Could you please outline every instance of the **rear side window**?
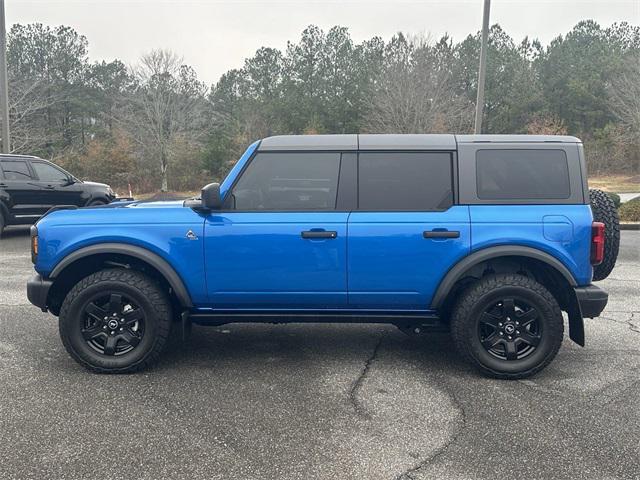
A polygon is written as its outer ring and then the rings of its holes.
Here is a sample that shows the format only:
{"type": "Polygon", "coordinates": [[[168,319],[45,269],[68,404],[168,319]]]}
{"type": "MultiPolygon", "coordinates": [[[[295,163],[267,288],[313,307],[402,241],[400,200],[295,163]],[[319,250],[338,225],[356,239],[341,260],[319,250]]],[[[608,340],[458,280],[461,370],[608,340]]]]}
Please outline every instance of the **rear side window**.
{"type": "Polygon", "coordinates": [[[374,152],[359,154],[358,179],[358,209],[372,211],[385,210],[428,211],[447,210],[453,203],[452,170],[452,162],[450,153],[426,152],[374,152]]]}
{"type": "Polygon", "coordinates": [[[232,191],[231,206],[237,210],[271,210],[280,211],[299,210],[303,211],[314,210],[335,210],[340,166],[340,153],[305,153],[291,152],[277,153],[265,152],[256,155],[238,181],[232,191]]]}
{"type": "Polygon", "coordinates": [[[570,189],[568,165],[565,152],[561,150],[537,149],[484,149],[477,151],[476,156],[477,186],[478,198],[483,200],[562,199],[568,199],[571,193],[570,189]]]}
{"type": "Polygon", "coordinates": [[[25,180],[31,180],[32,178],[29,168],[26,161],[22,160],[2,160],[0,163],[4,172],[4,176],[6,180],[12,180],[16,181],[25,180]]]}

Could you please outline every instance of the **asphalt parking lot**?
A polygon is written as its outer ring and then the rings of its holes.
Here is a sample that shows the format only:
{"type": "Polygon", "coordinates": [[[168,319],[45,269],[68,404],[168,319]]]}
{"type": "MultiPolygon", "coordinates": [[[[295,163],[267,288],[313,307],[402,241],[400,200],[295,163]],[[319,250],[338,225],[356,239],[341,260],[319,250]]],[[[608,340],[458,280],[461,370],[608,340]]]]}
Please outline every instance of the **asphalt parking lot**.
{"type": "Polygon", "coordinates": [[[279,479],[391,479],[574,478],[587,479],[640,478],[640,231],[623,231],[619,262],[611,277],[599,284],[610,292],[610,303],[601,318],[586,321],[587,346],[581,349],[567,339],[553,364],[533,379],[513,382],[492,380],[479,376],[457,357],[447,335],[410,339],[390,325],[235,325],[212,328],[195,327],[190,349],[174,343],[156,368],[139,374],[107,376],[90,374],[68,357],[58,337],[56,319],[27,303],[24,284],[31,274],[28,229],[9,229],[0,241],[0,478],[279,479]]]}

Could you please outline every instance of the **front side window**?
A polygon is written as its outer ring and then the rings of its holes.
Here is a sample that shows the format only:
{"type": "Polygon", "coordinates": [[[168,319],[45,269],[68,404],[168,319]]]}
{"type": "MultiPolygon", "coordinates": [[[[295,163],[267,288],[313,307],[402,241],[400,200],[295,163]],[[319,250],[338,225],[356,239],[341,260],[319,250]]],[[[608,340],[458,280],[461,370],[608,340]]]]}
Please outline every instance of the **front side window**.
{"type": "Polygon", "coordinates": [[[484,200],[566,199],[570,197],[570,190],[568,164],[565,152],[561,150],[541,149],[483,149],[476,152],[477,187],[478,198],[484,200]]]}
{"type": "Polygon", "coordinates": [[[452,172],[451,154],[435,152],[373,152],[359,154],[358,179],[359,191],[358,206],[360,210],[374,211],[379,210],[431,211],[447,210],[453,203],[452,172]]]}
{"type": "Polygon", "coordinates": [[[40,181],[49,182],[60,182],[64,181],[68,178],[66,174],[60,170],[52,166],[45,163],[37,162],[32,162],[33,168],[40,181]]]}
{"type": "Polygon", "coordinates": [[[12,181],[31,180],[32,178],[29,168],[26,161],[22,160],[2,160],[1,164],[5,179],[12,181]]]}
{"type": "Polygon", "coordinates": [[[230,208],[241,210],[287,211],[292,210],[335,210],[340,163],[340,153],[263,152],[256,155],[238,181],[231,193],[230,208]]]}

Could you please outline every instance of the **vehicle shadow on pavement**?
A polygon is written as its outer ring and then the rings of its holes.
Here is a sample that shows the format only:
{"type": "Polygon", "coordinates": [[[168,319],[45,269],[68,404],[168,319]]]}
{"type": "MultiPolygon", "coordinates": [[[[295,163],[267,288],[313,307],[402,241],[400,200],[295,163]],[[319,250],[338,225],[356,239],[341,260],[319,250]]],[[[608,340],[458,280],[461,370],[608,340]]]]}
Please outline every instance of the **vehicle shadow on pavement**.
{"type": "Polygon", "coordinates": [[[351,361],[360,363],[376,361],[381,357],[395,361],[405,361],[414,365],[419,364],[428,371],[471,370],[459,357],[448,334],[444,333],[427,334],[423,336],[409,337],[390,325],[366,324],[296,324],[279,325],[263,324],[228,324],[217,327],[194,326],[191,338],[185,342],[177,338],[171,339],[157,368],[164,369],[199,367],[205,369],[214,369],[220,366],[241,370],[246,363],[277,366],[281,364],[288,369],[300,366],[303,370],[305,362],[317,362],[333,364],[338,369],[338,362],[351,361]]]}

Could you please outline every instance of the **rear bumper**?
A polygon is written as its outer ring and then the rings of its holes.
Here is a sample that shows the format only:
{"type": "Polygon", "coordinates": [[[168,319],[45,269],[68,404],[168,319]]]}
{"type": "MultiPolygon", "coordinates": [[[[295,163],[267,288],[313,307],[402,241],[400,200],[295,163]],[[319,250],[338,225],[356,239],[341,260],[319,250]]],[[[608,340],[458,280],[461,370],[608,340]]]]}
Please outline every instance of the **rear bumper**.
{"type": "Polygon", "coordinates": [[[47,300],[48,294],[53,282],[49,280],[45,280],[41,275],[37,274],[29,279],[27,283],[27,296],[29,301],[34,305],[42,309],[42,311],[47,311],[47,300]]]}
{"type": "Polygon", "coordinates": [[[608,303],[608,293],[596,286],[592,285],[587,285],[589,286],[575,288],[576,297],[579,304],[582,317],[591,318],[598,317],[608,303]]]}

